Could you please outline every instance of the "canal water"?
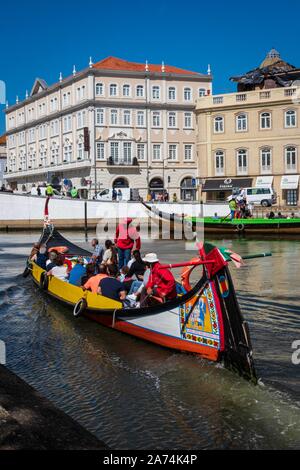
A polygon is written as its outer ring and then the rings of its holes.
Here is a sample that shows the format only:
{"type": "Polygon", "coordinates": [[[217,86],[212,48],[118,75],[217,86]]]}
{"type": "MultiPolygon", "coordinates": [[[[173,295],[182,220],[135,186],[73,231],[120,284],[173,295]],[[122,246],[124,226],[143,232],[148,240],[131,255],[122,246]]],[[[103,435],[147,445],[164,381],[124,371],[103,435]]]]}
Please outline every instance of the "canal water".
{"type": "MultiPolygon", "coordinates": [[[[242,255],[270,251],[274,254],[269,258],[249,260],[245,266],[238,270],[231,266],[240,304],[245,317],[249,323],[257,372],[260,378],[259,385],[255,387],[222,367],[191,355],[173,352],[103,327],[84,318],[74,319],[70,310],[48,297],[33,286],[32,281],[21,276],[27,254],[38,235],[34,233],[0,234],[0,339],[7,343],[7,366],[112,448],[119,449],[294,449],[300,446],[300,366],[292,363],[292,342],[300,339],[300,299],[299,276],[300,240],[216,240],[217,245],[226,245],[242,255]]],[[[157,241],[144,243],[143,251],[156,251],[164,261],[172,262],[189,259],[195,254],[180,241],[157,241]]],[[[76,242],[84,246],[84,234],[77,232],[65,234],[76,242]]]]}

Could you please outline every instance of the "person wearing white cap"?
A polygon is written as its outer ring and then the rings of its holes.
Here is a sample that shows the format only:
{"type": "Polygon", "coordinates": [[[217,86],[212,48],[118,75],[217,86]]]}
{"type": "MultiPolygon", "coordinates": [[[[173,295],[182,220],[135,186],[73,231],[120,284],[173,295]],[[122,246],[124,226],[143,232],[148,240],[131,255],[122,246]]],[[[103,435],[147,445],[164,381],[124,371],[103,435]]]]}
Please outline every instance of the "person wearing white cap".
{"type": "Polygon", "coordinates": [[[153,295],[160,298],[164,300],[169,300],[176,297],[176,285],[174,277],[170,270],[162,267],[160,263],[156,253],[147,253],[143,259],[145,263],[150,265],[151,270],[148,282],[146,286],[147,293],[148,297],[153,295]]]}

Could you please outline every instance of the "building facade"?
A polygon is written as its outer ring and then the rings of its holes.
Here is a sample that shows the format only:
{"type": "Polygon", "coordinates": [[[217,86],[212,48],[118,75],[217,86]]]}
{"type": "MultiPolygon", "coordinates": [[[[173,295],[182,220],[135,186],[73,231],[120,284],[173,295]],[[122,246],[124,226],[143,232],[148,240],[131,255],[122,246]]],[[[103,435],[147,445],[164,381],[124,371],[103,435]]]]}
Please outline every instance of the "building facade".
{"type": "Polygon", "coordinates": [[[25,100],[6,108],[7,149],[8,157],[6,178],[12,188],[29,190],[33,184],[54,181],[66,184],[71,180],[73,185],[89,193],[114,187],[138,188],[144,198],[149,190],[159,191],[164,188],[170,193],[176,193],[179,199],[192,199],[197,196],[194,183],[197,167],[197,160],[195,144],[196,129],[195,110],[196,101],[199,96],[210,95],[212,79],[210,74],[201,74],[166,65],[140,64],[109,57],[80,72],[73,71],[73,75],[50,86],[40,79],[36,80],[30,95],[25,100]],[[89,146],[87,142],[87,133],[89,138],[89,146]]]}
{"type": "Polygon", "coordinates": [[[5,186],[5,178],[4,173],[5,175],[7,161],[6,148],[6,136],[4,135],[2,136],[0,136],[0,186],[1,188],[4,184],[5,186]]]}
{"type": "MultiPolygon", "coordinates": [[[[277,194],[277,201],[279,205],[299,205],[299,184],[300,164],[299,160],[300,142],[300,89],[298,80],[286,80],[282,86],[282,62],[280,58],[281,64],[280,72],[281,78],[275,87],[278,76],[268,77],[255,83],[250,83],[248,77],[245,83],[244,76],[239,79],[249,91],[202,97],[198,101],[196,111],[198,132],[197,136],[198,168],[198,176],[202,182],[200,198],[204,201],[225,200],[235,187],[253,187],[260,188],[272,185],[277,194]]],[[[299,74],[299,69],[294,68],[287,73],[299,74]]],[[[266,57],[278,63],[278,54],[273,57],[266,57]]]]}

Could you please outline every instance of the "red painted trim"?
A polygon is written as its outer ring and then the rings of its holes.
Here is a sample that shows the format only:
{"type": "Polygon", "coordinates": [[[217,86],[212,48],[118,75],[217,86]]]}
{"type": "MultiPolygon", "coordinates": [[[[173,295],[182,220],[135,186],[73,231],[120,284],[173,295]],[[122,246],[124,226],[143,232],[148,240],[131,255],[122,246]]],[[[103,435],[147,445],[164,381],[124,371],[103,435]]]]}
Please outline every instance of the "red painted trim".
{"type": "Polygon", "coordinates": [[[220,352],[224,351],[225,347],[224,328],[222,310],[219,298],[217,294],[217,292],[215,284],[216,281],[214,281],[210,282],[212,290],[214,299],[218,318],[219,329],[220,347],[220,352]]]}

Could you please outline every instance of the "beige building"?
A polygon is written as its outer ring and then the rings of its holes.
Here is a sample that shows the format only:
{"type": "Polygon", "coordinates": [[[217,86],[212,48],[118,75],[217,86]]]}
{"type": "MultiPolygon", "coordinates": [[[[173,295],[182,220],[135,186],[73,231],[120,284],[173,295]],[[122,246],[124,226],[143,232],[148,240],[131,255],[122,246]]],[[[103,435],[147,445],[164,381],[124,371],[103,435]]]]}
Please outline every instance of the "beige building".
{"type": "Polygon", "coordinates": [[[42,79],[37,78],[30,94],[25,100],[6,109],[7,146],[8,158],[6,179],[13,188],[30,190],[33,184],[40,184],[48,180],[66,186],[70,181],[90,195],[94,195],[95,185],[98,191],[114,187],[139,188],[141,195],[145,197],[148,189],[158,191],[164,188],[181,199],[192,199],[196,197],[195,180],[197,165],[195,142],[196,131],[195,108],[196,101],[200,96],[211,95],[211,72],[206,75],[166,65],[139,64],[109,57],[95,64],[90,61],[89,68],[77,73],[74,67],[73,75],[49,87],[42,79]]]}
{"type": "Polygon", "coordinates": [[[272,50],[258,69],[233,80],[238,82],[239,92],[212,96],[206,96],[199,99],[196,108],[198,132],[197,136],[198,168],[198,176],[202,182],[201,189],[202,201],[223,200],[237,187],[253,187],[260,188],[273,185],[278,197],[277,202],[281,205],[297,205],[299,201],[299,192],[298,188],[300,168],[299,156],[300,146],[300,93],[299,70],[282,61],[277,51],[272,50]]]}

